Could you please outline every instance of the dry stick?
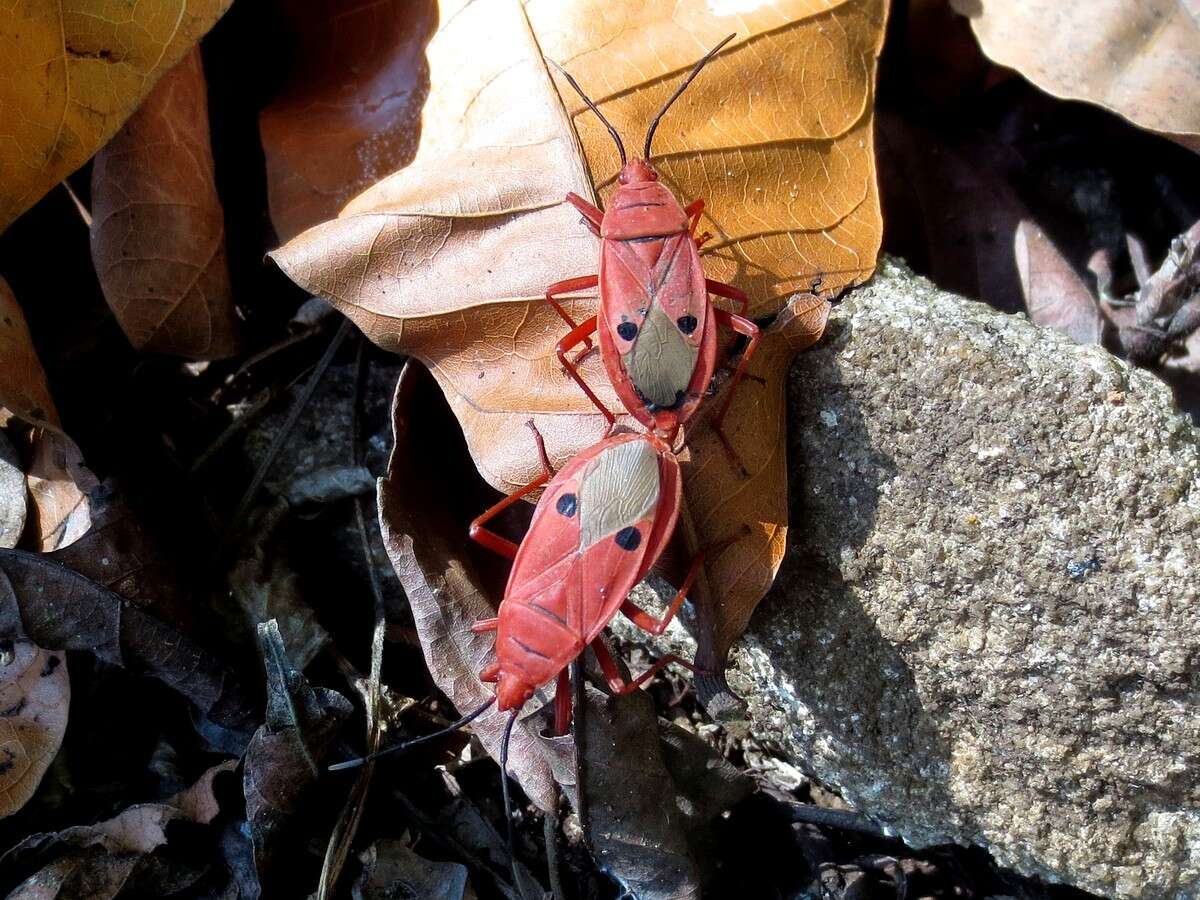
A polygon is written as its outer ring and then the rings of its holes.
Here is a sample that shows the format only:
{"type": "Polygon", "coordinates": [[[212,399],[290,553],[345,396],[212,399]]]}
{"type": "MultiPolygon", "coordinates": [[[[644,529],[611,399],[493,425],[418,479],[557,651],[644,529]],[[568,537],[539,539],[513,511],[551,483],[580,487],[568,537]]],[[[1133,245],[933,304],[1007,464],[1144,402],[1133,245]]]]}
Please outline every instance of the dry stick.
{"type": "Polygon", "coordinates": [[[230,541],[236,534],[247,514],[273,463],[321,381],[334,356],[347,336],[354,330],[351,321],[345,318],[330,342],[301,393],[289,411],[288,415],[259,466],[249,486],[243,495],[235,512],[226,528],[218,549],[218,555],[223,555],[230,541]]]}
{"type": "MultiPolygon", "coordinates": [[[[372,637],[370,674],[363,694],[367,717],[367,754],[376,753],[381,741],[381,674],[386,620],[382,590],[374,564],[366,522],[365,500],[360,496],[354,498],[356,524],[373,594],[375,620],[372,637]]],[[[348,856],[363,815],[376,762],[368,757],[362,768],[330,837],[319,882],[318,900],[326,900],[332,894],[348,856]]],[[[355,368],[355,395],[351,415],[352,465],[362,466],[365,458],[362,417],[366,390],[367,361],[365,340],[360,338],[355,368]]]]}
{"type": "Polygon", "coordinates": [[[93,220],[91,213],[83,203],[72,188],[68,181],[65,178],[61,183],[75,206],[81,218],[85,225],[89,230],[92,228],[93,220]]]}
{"type": "MultiPolygon", "coordinates": [[[[559,865],[557,839],[557,803],[556,810],[553,814],[544,814],[543,819],[543,834],[547,855],[547,861],[551,890],[554,900],[566,900],[566,894],[561,879],[561,874],[559,865]]],[[[556,798],[558,792],[556,787],[556,798]]]]}

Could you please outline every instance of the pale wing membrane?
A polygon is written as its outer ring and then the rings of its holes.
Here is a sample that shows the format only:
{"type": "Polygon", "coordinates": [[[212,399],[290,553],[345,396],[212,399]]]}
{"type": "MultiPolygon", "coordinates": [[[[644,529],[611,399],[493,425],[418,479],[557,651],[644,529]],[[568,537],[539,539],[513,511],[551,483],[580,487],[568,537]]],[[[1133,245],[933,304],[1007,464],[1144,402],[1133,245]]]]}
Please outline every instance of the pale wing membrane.
{"type": "Polygon", "coordinates": [[[699,348],[690,344],[660,304],[653,303],[633,346],[623,359],[626,370],[640,394],[648,401],[658,407],[670,409],[676,405],[682,393],[686,392],[695,369],[699,348]]]}
{"type": "Polygon", "coordinates": [[[596,457],[585,471],[581,480],[579,502],[581,552],[603,538],[642,520],[656,504],[659,496],[659,476],[658,455],[646,440],[635,440],[618,444],[596,457]]]}

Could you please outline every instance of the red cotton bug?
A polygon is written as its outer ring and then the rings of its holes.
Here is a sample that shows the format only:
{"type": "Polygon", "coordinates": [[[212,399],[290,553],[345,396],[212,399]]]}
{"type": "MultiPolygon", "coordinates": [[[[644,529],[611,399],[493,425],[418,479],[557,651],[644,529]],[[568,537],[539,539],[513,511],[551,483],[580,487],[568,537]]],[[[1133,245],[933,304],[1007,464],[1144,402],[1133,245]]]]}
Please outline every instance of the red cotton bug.
{"type": "MultiPolygon", "coordinates": [[[[681,502],[681,472],[673,449],[656,433],[614,434],[576,455],[555,474],[540,435],[531,421],[544,472],[528,485],[498,502],[470,524],[470,536],[482,545],[514,561],[497,617],[476,623],[474,631],[496,631],[495,662],[479,674],[482,681],[495,683],[495,696],[445,729],[377,752],[373,758],[434,739],[464,726],[494,705],[501,711],[512,711],[503,735],[500,760],[505,809],[509,809],[507,767],[509,739],[521,708],[541,686],[557,679],[554,707],[556,733],[565,735],[571,715],[570,664],[590,646],[611,689],[616,693],[630,693],[672,661],[691,669],[692,664],[668,654],[632,681],[625,681],[601,634],[618,611],[651,633],[661,634],[680,609],[706,555],[703,550],[695,557],[679,590],[663,616],[657,619],[628,600],[628,594],[657,562],[674,529],[681,502]],[[486,523],[544,484],[527,532],[519,545],[484,527],[486,523]]],[[[352,768],[364,759],[337,764],[332,769],[352,768]]]]}
{"type": "Polygon", "coordinates": [[[651,122],[646,135],[643,158],[628,160],[620,135],[568,72],[554,65],[608,130],[617,146],[622,166],[616,189],[605,212],[572,192],[566,199],[582,213],[584,224],[602,240],[598,274],[572,278],[550,285],[545,298],[572,329],[555,347],[560,363],[612,426],[616,419],[582,377],[568,353],[581,344],[590,350],[592,333],[597,331],[602,361],[619,400],[637,420],[672,444],[681,426],[693,416],[712,379],[717,355],[717,325],[725,325],[748,339],[724,399],[710,423],[736,468],[747,474],[722,427],[735,392],[759,343],[760,329],[744,316],[749,297],[731,285],[705,278],[698,251],[709,235],[694,236],[705,201],[698,199],[683,208],[669,188],[663,185],[650,161],[652,138],[661,118],[701,70],[734,35],[727,37],[701,58],[651,122]],[[599,313],[578,325],[555,298],[599,286],[599,313]],[[712,305],[709,293],[738,302],[738,315],[712,305]]]}

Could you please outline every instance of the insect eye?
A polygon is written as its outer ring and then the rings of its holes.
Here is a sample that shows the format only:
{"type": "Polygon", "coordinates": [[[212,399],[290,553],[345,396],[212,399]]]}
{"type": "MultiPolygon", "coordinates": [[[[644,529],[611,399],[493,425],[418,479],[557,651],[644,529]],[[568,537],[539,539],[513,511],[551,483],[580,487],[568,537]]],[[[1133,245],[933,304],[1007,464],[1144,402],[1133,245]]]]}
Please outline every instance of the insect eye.
{"type": "Polygon", "coordinates": [[[677,321],[677,325],[682,333],[689,336],[696,328],[698,323],[696,317],[689,315],[681,316],[677,321]]]}
{"type": "Polygon", "coordinates": [[[617,545],[623,549],[629,551],[636,549],[640,545],[641,539],[641,535],[638,529],[634,526],[629,526],[618,531],[614,539],[617,545]]]}
{"type": "Polygon", "coordinates": [[[626,341],[631,341],[637,335],[637,326],[635,323],[626,321],[619,324],[616,329],[619,336],[626,341]]]}
{"type": "Polygon", "coordinates": [[[571,517],[575,515],[577,508],[577,496],[573,493],[565,493],[559,497],[556,503],[556,508],[559,513],[566,517],[571,517]]]}

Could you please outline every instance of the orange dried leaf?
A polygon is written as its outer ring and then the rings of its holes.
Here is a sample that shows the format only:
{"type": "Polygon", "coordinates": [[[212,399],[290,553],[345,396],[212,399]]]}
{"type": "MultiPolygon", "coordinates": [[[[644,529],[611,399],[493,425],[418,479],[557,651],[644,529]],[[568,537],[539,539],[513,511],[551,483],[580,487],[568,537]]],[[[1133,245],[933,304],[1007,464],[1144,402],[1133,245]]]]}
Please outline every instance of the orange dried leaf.
{"type": "Polygon", "coordinates": [[[8,6],[0,19],[0,59],[4,60],[5,76],[0,83],[0,231],[83,163],[112,136],[154,86],[161,75],[178,62],[229,6],[230,0],[181,0],[172,4],[143,3],[114,5],[103,0],[64,0],[58,3],[22,3],[8,6]]]}
{"type": "Polygon", "coordinates": [[[1110,109],[1141,127],[1164,135],[1200,152],[1200,24],[1194,4],[1177,0],[1144,0],[1135,4],[1119,0],[1092,0],[1086,3],[1064,3],[1059,0],[950,0],[955,9],[969,17],[984,52],[995,61],[1015,69],[1044,90],[1056,96],[1087,101],[1110,109]]]}
{"type": "Polygon", "coordinates": [[[199,359],[221,358],[238,351],[238,330],[226,257],[224,217],[214,180],[205,79],[198,47],[165,75],[147,99],[106,146],[96,155],[92,178],[94,224],[91,231],[91,253],[106,299],[135,348],[199,359]]]}
{"type": "MultiPolygon", "coordinates": [[[[611,140],[566,85],[551,78],[543,53],[571,69],[636,151],[652,115],[698,57],[731,31],[738,34],[672,109],[657,132],[655,163],[680,200],[707,199],[702,228],[716,235],[703,257],[707,274],[747,290],[756,318],[779,314],[789,295],[819,282],[825,296],[866,279],[874,268],[881,233],[871,136],[875,63],[886,17],[884,0],[778,0],[723,14],[696,0],[663,6],[593,0],[466,3],[446,1],[427,51],[431,81],[415,161],[350,201],[338,217],[307,230],[271,255],[301,287],[329,298],[380,346],[421,359],[437,378],[465,432],[472,457],[489,483],[507,492],[529,482],[540,470],[521,423],[532,417],[558,463],[601,438],[606,423],[562,371],[553,349],[565,326],[543,299],[549,283],[597,271],[599,246],[564,199],[569,190],[594,199],[610,190],[618,164],[611,140]]],[[[685,468],[688,501],[702,543],[717,542],[740,530],[749,532],[708,565],[710,593],[726,608],[711,625],[719,657],[766,590],[780,562],[786,529],[783,383],[794,349],[777,323],[750,370],[764,382],[747,381],[726,429],[752,475],[747,481],[733,470],[703,420],[691,430],[685,468]]],[[[616,401],[595,353],[582,365],[583,374],[613,408],[616,401]]],[[[564,304],[578,320],[595,313],[595,296],[580,296],[564,304]]],[[[793,309],[789,329],[806,317],[793,309]]],[[[803,309],[824,302],[802,297],[803,309]]]]}

